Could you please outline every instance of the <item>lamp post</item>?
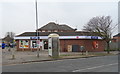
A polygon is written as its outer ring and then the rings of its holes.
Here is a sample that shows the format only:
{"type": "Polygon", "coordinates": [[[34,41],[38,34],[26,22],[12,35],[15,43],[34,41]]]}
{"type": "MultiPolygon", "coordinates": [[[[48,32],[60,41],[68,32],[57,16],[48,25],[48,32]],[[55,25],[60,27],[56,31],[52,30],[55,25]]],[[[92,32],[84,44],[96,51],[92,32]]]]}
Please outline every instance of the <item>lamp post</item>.
{"type": "Polygon", "coordinates": [[[35,4],[36,8],[35,6],[36,10],[36,30],[37,42],[37,57],[39,57],[39,42],[38,37],[39,39],[38,32],[38,19],[37,6],[37,0],[35,0],[35,4]]]}

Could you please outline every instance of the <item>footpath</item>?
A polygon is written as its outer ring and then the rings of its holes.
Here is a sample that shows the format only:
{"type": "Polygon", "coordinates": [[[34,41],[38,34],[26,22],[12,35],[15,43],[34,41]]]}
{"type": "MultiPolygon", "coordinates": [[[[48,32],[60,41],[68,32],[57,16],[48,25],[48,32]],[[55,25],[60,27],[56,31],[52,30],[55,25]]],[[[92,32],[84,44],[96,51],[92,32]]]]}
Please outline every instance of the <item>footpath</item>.
{"type": "MultiPolygon", "coordinates": [[[[45,51],[41,50],[43,51],[39,51],[39,57],[37,57],[37,51],[31,52],[33,51],[14,51],[14,56],[12,55],[13,53],[12,49],[11,51],[8,51],[8,49],[1,49],[0,47],[0,50],[2,50],[2,65],[7,65],[20,64],[29,63],[36,62],[47,61],[51,61],[55,60],[48,55],[48,51],[44,50],[45,51]]],[[[85,58],[98,56],[102,56],[117,55],[118,53],[118,51],[113,51],[115,52],[110,52],[112,53],[108,54],[105,52],[88,52],[86,56],[86,53],[83,54],[83,56],[81,52],[60,52],[60,58],[59,56],[58,60],[65,59],[70,59],[81,58],[85,58]]]]}

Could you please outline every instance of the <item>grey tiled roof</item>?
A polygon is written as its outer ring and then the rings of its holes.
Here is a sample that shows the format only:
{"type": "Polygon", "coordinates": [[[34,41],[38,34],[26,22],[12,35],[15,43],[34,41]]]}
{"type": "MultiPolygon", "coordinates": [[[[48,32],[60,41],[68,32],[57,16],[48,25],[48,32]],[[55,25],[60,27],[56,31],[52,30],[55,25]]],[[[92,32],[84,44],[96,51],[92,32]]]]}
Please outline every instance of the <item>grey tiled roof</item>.
{"type": "Polygon", "coordinates": [[[60,25],[53,22],[51,22],[42,27],[37,30],[60,30],[67,31],[71,30],[74,31],[74,29],[69,26],[64,24],[65,25],[60,25]]]}
{"type": "Polygon", "coordinates": [[[1,40],[3,40],[9,42],[13,41],[15,39],[12,38],[8,35],[1,40]]]}
{"type": "Polygon", "coordinates": [[[64,24],[65,25],[59,25],[62,31],[63,30],[75,30],[69,26],[64,24]]]}

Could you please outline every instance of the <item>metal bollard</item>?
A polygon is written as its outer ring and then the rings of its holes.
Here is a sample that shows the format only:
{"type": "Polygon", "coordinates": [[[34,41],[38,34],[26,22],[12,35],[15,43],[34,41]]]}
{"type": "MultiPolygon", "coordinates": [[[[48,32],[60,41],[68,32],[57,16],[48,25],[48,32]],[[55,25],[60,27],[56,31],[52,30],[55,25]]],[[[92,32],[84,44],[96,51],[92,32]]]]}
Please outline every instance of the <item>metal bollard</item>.
{"type": "Polygon", "coordinates": [[[12,48],[12,59],[15,59],[15,50],[16,49],[12,48]]]}
{"type": "Polygon", "coordinates": [[[10,53],[11,50],[9,46],[8,50],[10,53]]]}
{"type": "Polygon", "coordinates": [[[88,55],[88,51],[86,51],[86,57],[88,55]]]}

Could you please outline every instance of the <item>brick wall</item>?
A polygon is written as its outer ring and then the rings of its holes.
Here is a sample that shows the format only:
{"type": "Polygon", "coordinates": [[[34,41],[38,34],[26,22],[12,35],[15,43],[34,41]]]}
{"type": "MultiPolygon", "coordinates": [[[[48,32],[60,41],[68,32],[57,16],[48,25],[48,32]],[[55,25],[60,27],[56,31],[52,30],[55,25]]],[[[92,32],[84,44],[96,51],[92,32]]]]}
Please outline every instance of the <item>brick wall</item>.
{"type": "MultiPolygon", "coordinates": [[[[74,45],[84,46],[86,50],[91,51],[104,51],[105,47],[105,43],[106,45],[105,41],[101,40],[94,40],[80,39],[67,39],[63,40],[60,40],[60,51],[63,52],[68,52],[68,46],[71,45],[71,46],[74,45]],[[98,48],[95,48],[94,50],[93,45],[93,41],[97,41],[98,43],[98,48]]],[[[17,42],[17,50],[21,50],[19,51],[24,50],[22,51],[26,50],[25,51],[33,50],[31,49],[36,50],[38,50],[36,48],[32,49],[34,48],[30,48],[30,39],[29,42],[29,48],[26,48],[22,49],[24,48],[19,48],[19,40],[15,41],[17,42]]]]}
{"type": "Polygon", "coordinates": [[[91,51],[104,51],[105,47],[105,41],[99,40],[82,40],[84,39],[80,40],[76,39],[78,40],[73,39],[75,40],[60,40],[60,46],[61,52],[67,52],[68,50],[68,45],[77,45],[84,46],[86,50],[91,51]],[[98,48],[95,48],[94,50],[93,45],[93,41],[97,41],[98,43],[98,48]]]}

